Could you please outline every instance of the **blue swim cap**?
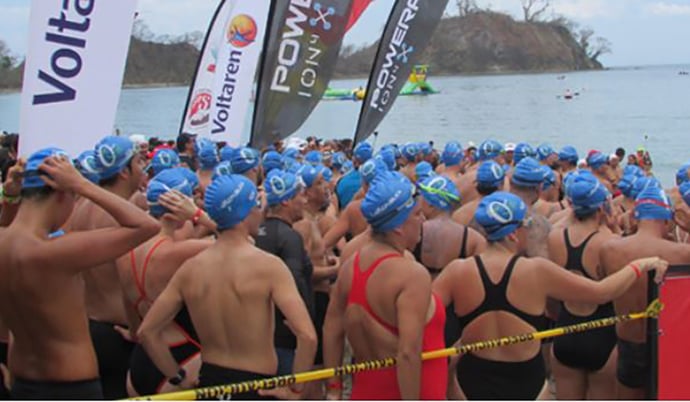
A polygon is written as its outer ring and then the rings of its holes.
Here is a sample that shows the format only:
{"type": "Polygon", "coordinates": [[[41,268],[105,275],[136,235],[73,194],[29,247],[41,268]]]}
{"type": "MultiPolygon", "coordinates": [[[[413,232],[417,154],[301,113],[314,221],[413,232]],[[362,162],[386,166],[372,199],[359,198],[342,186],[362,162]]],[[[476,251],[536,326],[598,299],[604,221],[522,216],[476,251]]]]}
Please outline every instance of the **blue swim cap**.
{"type": "Polygon", "coordinates": [[[670,220],[674,217],[670,200],[662,188],[652,185],[648,185],[637,197],[635,203],[635,211],[634,215],[637,220],[670,220]]]}
{"type": "Polygon", "coordinates": [[[522,160],[516,165],[511,178],[511,183],[522,187],[533,188],[539,187],[544,182],[544,172],[536,159],[529,157],[522,160]]]}
{"type": "Polygon", "coordinates": [[[521,227],[523,221],[527,214],[527,207],[523,201],[517,196],[513,194],[505,192],[496,192],[483,198],[480,202],[475,214],[475,220],[484,229],[487,234],[487,239],[492,242],[501,240],[521,227]]]}
{"type": "Polygon", "coordinates": [[[220,149],[220,160],[229,162],[231,161],[236,149],[228,145],[226,145],[220,149]]]}
{"type": "Polygon", "coordinates": [[[58,156],[65,156],[71,161],[64,150],[54,147],[50,147],[39,150],[30,155],[26,162],[22,184],[22,188],[38,188],[47,186],[47,185],[40,176],[45,175],[49,177],[46,173],[39,171],[39,168],[47,158],[58,156]]]}
{"type": "Polygon", "coordinates": [[[441,161],[447,166],[456,166],[460,164],[464,157],[464,153],[462,146],[459,142],[455,141],[451,141],[446,144],[443,152],[441,156],[441,161]]]}
{"type": "Polygon", "coordinates": [[[100,176],[94,150],[87,150],[79,155],[75,161],[75,166],[80,173],[88,180],[97,185],[100,181],[100,176]]]}
{"type": "Polygon", "coordinates": [[[133,156],[137,153],[136,146],[132,141],[125,137],[109,136],[101,140],[95,147],[95,155],[98,167],[100,172],[101,180],[106,180],[115,176],[128,166],[133,156]]]}
{"type": "Polygon", "coordinates": [[[503,145],[495,140],[487,140],[482,142],[477,150],[477,156],[480,161],[483,161],[496,158],[503,152],[503,145]]]}
{"type": "Polygon", "coordinates": [[[394,152],[391,148],[387,148],[385,149],[381,149],[375,158],[383,162],[387,169],[391,171],[396,170],[397,164],[394,152]]]}
{"type": "Polygon", "coordinates": [[[216,145],[212,142],[208,140],[200,142],[200,147],[197,153],[199,160],[201,170],[213,170],[219,162],[219,158],[216,145]]]}
{"type": "Polygon", "coordinates": [[[597,151],[598,152],[593,152],[587,157],[586,161],[588,166],[593,169],[598,169],[604,165],[608,162],[608,160],[607,156],[602,153],[597,151]]]}
{"type": "Polygon", "coordinates": [[[557,179],[556,178],[555,172],[548,166],[542,165],[542,170],[544,174],[543,186],[543,190],[545,191],[549,189],[556,184],[557,179]]]}
{"type": "Polygon", "coordinates": [[[229,161],[222,161],[214,168],[214,172],[212,176],[212,180],[214,180],[218,177],[223,176],[228,176],[232,174],[232,167],[229,161]]]}
{"type": "Polygon", "coordinates": [[[342,168],[343,164],[345,163],[347,159],[344,153],[342,152],[338,152],[333,155],[331,164],[334,168],[338,169],[342,168]]]}
{"type": "Polygon", "coordinates": [[[427,142],[421,142],[418,144],[418,148],[421,153],[425,156],[429,155],[432,151],[432,149],[431,145],[427,142]]]}
{"type": "Polygon", "coordinates": [[[181,164],[180,158],[176,152],[170,149],[163,148],[158,150],[153,156],[151,162],[149,166],[152,170],[154,175],[157,175],[163,171],[170,168],[177,167],[181,164]]]}
{"type": "Polygon", "coordinates": [[[499,164],[492,160],[490,160],[482,163],[477,170],[477,174],[476,178],[477,184],[483,187],[499,187],[503,182],[505,178],[505,171],[499,164]]]}
{"type": "Polygon", "coordinates": [[[579,157],[578,153],[575,147],[568,145],[562,148],[558,154],[560,160],[566,162],[572,163],[573,164],[577,164],[579,157]]]}
{"type": "Polygon", "coordinates": [[[645,176],[644,172],[639,166],[633,165],[626,165],[624,169],[623,170],[623,176],[630,175],[634,177],[635,178],[643,177],[645,176]]]}
{"type": "Polygon", "coordinates": [[[426,202],[435,208],[445,211],[452,211],[460,202],[460,195],[455,184],[446,177],[438,175],[427,178],[418,184],[420,191],[426,202]]]}
{"type": "Polygon", "coordinates": [[[619,180],[617,187],[626,198],[632,198],[631,195],[633,191],[635,181],[638,178],[631,174],[625,175],[619,180]]]}
{"type": "Polygon", "coordinates": [[[284,167],[283,156],[279,153],[275,151],[268,151],[263,155],[262,160],[262,165],[266,174],[274,169],[283,169],[284,167]]]}
{"type": "Polygon", "coordinates": [[[304,189],[304,183],[300,177],[292,173],[277,169],[275,169],[269,173],[264,184],[267,202],[268,206],[272,206],[291,199],[295,197],[300,191],[304,189]]]}
{"type": "Polygon", "coordinates": [[[432,165],[425,161],[421,161],[423,162],[418,163],[415,168],[415,172],[416,182],[420,182],[430,177],[435,176],[434,170],[432,165]]]}
{"type": "Polygon", "coordinates": [[[679,186],[679,191],[685,203],[689,206],[690,206],[690,181],[686,181],[679,186]]]}
{"type": "Polygon", "coordinates": [[[296,148],[288,148],[283,151],[283,157],[288,158],[297,159],[300,157],[300,153],[298,149],[296,148]]]}
{"type": "Polygon", "coordinates": [[[513,160],[516,165],[518,163],[522,160],[527,157],[535,157],[536,153],[532,146],[527,143],[521,142],[516,145],[514,152],[513,160]]]}
{"type": "Polygon", "coordinates": [[[254,208],[261,208],[261,199],[254,184],[245,176],[233,174],[229,176],[221,176],[212,181],[212,182],[206,190],[204,206],[206,211],[216,224],[219,231],[227,230],[244,221],[254,208]]]}
{"type": "Polygon", "coordinates": [[[540,161],[543,161],[547,159],[550,155],[556,154],[555,150],[553,148],[550,144],[546,143],[542,144],[537,147],[537,155],[540,161]]]}
{"type": "Polygon", "coordinates": [[[323,156],[321,152],[320,151],[312,150],[307,153],[304,158],[305,162],[310,164],[315,165],[321,164],[323,160],[323,156]]]}
{"type": "Polygon", "coordinates": [[[680,167],[676,174],[676,185],[680,185],[685,182],[690,181],[690,163],[686,163],[680,167]]]}
{"type": "Polygon", "coordinates": [[[304,163],[297,172],[297,174],[302,180],[307,188],[311,188],[318,178],[321,172],[321,167],[324,165],[313,165],[308,163],[304,163]]]}
{"type": "Polygon", "coordinates": [[[330,183],[333,177],[333,173],[331,169],[323,165],[319,165],[321,175],[323,176],[326,182],[330,183]]]}
{"type": "Polygon", "coordinates": [[[254,149],[246,147],[243,147],[235,150],[230,161],[232,168],[234,174],[242,174],[252,169],[257,167],[259,165],[260,157],[259,152],[254,149]]]}
{"type": "Polygon", "coordinates": [[[637,178],[633,184],[633,188],[631,192],[631,198],[636,199],[646,188],[651,187],[656,187],[661,188],[660,183],[656,179],[644,176],[637,178]]]}
{"type": "Polygon", "coordinates": [[[358,144],[354,149],[353,156],[355,158],[361,163],[365,162],[372,158],[373,154],[373,149],[370,143],[363,142],[358,144]]]}
{"type": "Polygon", "coordinates": [[[191,183],[187,179],[179,170],[168,169],[161,172],[152,178],[149,182],[147,187],[146,196],[147,202],[149,206],[149,213],[154,217],[158,218],[169,211],[159,203],[160,196],[174,190],[176,190],[189,197],[191,196],[193,191],[191,183]]]}
{"type": "Polygon", "coordinates": [[[354,165],[352,161],[348,160],[346,160],[340,170],[341,174],[345,175],[354,169],[354,165]]]}
{"type": "Polygon", "coordinates": [[[176,168],[167,169],[176,172],[184,176],[192,187],[192,191],[194,191],[200,186],[200,182],[198,177],[194,171],[187,167],[174,167],[176,168]]]}
{"type": "Polygon", "coordinates": [[[195,155],[199,155],[202,149],[211,145],[215,146],[215,143],[211,140],[210,139],[201,137],[202,138],[197,138],[195,142],[194,143],[195,155]]]}
{"type": "Polygon", "coordinates": [[[573,207],[576,216],[582,217],[591,214],[603,205],[611,195],[607,188],[592,174],[578,174],[569,182],[567,195],[573,207]]]}
{"type": "Polygon", "coordinates": [[[365,184],[370,185],[376,176],[382,172],[388,171],[388,169],[384,162],[375,158],[371,159],[360,166],[359,171],[362,180],[365,184]]]}
{"type": "Polygon", "coordinates": [[[416,160],[417,156],[420,152],[419,147],[418,149],[418,144],[412,143],[407,143],[402,147],[401,152],[402,156],[407,160],[411,162],[413,162],[416,160]]]}
{"type": "Polygon", "coordinates": [[[414,187],[410,181],[404,176],[397,172],[391,172],[385,171],[377,175],[361,204],[361,211],[366,220],[371,226],[373,231],[377,233],[387,232],[395,229],[402,225],[408,218],[412,210],[416,204],[414,196],[414,187]]]}

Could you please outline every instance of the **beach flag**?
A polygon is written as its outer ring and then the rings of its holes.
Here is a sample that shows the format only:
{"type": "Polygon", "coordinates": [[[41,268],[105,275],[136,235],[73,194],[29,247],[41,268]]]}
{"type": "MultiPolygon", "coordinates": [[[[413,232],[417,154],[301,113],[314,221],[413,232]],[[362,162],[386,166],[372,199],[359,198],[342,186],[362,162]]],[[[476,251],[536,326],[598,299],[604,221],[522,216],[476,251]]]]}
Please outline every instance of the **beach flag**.
{"type": "Polygon", "coordinates": [[[123,80],[125,66],[135,14],[136,0],[98,1],[32,0],[29,27],[29,43],[25,66],[21,99],[19,153],[25,156],[47,146],[58,146],[75,156],[84,150],[91,149],[104,136],[112,133],[123,80]]]}

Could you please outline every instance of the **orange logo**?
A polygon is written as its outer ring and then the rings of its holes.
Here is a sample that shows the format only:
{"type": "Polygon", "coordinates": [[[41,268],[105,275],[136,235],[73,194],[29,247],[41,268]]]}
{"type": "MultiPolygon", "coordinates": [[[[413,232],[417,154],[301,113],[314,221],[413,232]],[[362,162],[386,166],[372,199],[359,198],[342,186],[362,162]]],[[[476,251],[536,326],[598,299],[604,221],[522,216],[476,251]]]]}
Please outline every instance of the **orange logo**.
{"type": "Polygon", "coordinates": [[[227,34],[227,39],[229,43],[235,47],[240,48],[246,47],[255,41],[257,34],[257,25],[253,18],[245,14],[240,14],[232,18],[227,34]]]}

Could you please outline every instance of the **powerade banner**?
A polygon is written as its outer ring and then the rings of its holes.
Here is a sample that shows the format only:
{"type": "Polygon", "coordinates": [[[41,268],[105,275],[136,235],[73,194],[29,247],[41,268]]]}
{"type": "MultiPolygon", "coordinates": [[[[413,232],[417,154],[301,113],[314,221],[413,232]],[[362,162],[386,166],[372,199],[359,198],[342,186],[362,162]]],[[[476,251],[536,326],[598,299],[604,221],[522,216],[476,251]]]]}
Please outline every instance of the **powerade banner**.
{"type": "Polygon", "coordinates": [[[285,0],[276,2],[273,13],[269,37],[265,49],[265,57],[260,76],[252,132],[251,145],[256,148],[261,148],[279,139],[286,138],[297,130],[306,120],[320,100],[332,77],[350,16],[352,0],[285,0]]]}
{"type": "Polygon", "coordinates": [[[271,2],[270,0],[244,0],[236,2],[225,24],[224,37],[219,48],[214,77],[210,113],[210,137],[216,141],[225,141],[232,146],[239,146],[243,142],[241,137],[243,132],[257,66],[260,58],[271,2]]]}
{"type": "Polygon", "coordinates": [[[33,0],[31,4],[28,50],[26,60],[21,101],[19,150],[23,156],[47,146],[58,146],[75,156],[82,151],[93,148],[99,139],[112,132],[121,89],[130,37],[135,14],[136,0],[101,1],[89,0],[33,0]]]}
{"type": "Polygon", "coordinates": [[[214,81],[216,66],[220,48],[224,41],[228,19],[237,0],[225,0],[220,2],[211,20],[200,54],[193,83],[190,88],[181,126],[179,131],[198,135],[202,137],[209,137],[211,124],[210,112],[213,99],[212,89],[214,81]]]}
{"type": "Polygon", "coordinates": [[[391,13],[378,48],[373,68],[370,75],[366,92],[355,133],[355,143],[363,141],[371,134],[389,111],[407,80],[414,65],[428,44],[435,29],[446,7],[448,0],[396,0],[391,13]]]}

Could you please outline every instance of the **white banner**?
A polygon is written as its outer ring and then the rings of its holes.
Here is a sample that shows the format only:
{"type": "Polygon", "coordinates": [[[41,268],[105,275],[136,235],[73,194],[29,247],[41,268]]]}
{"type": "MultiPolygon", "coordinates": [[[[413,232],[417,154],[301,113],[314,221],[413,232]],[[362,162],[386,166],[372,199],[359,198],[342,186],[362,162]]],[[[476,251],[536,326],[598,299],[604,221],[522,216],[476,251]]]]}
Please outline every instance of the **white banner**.
{"type": "Polygon", "coordinates": [[[33,0],[31,4],[29,39],[21,101],[19,152],[25,156],[45,146],[59,146],[75,157],[82,151],[93,148],[99,139],[112,133],[117,109],[137,0],[98,1],[94,0],[33,0]]]}
{"type": "Polygon", "coordinates": [[[225,26],[224,40],[221,44],[216,65],[210,119],[210,137],[216,141],[225,141],[232,146],[239,146],[246,142],[246,138],[242,141],[256,70],[262,50],[271,0],[241,0],[235,4],[225,26]]]}
{"type": "Polygon", "coordinates": [[[237,0],[225,0],[219,6],[209,26],[204,46],[201,51],[200,58],[196,74],[191,88],[181,131],[186,133],[195,134],[201,137],[210,137],[210,111],[213,100],[212,86],[213,87],[217,61],[221,45],[225,42],[227,22],[237,0]]]}

